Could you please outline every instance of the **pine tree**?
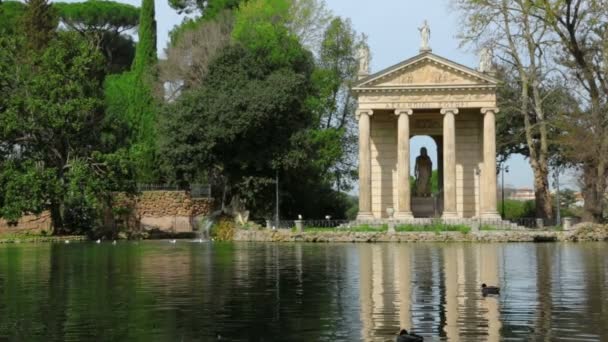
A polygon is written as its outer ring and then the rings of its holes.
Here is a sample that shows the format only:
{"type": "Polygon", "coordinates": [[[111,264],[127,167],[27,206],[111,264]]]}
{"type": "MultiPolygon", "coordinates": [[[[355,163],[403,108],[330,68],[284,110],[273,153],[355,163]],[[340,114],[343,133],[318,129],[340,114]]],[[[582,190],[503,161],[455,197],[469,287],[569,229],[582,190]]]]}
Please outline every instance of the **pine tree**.
{"type": "Polygon", "coordinates": [[[27,39],[28,47],[36,51],[40,51],[47,47],[51,39],[55,36],[58,20],[51,3],[47,0],[26,0],[26,9],[22,19],[23,30],[27,39]]]}

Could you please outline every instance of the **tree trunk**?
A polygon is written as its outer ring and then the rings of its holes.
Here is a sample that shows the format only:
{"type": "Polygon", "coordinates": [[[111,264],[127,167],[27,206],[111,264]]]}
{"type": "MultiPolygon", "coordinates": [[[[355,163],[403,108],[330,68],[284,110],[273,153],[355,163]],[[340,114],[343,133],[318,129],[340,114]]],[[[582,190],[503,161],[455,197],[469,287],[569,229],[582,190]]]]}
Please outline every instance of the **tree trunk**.
{"type": "Polygon", "coordinates": [[[603,215],[603,203],[604,190],[598,190],[604,187],[605,182],[598,180],[595,168],[591,165],[585,165],[583,172],[584,173],[583,178],[584,182],[582,191],[582,195],[584,200],[584,205],[583,222],[601,222],[603,215]]]}
{"type": "Polygon", "coordinates": [[[540,163],[540,161],[534,171],[535,202],[536,218],[550,219],[553,215],[552,202],[549,189],[548,174],[548,168],[546,163],[540,163]]]}
{"type": "Polygon", "coordinates": [[[64,228],[63,221],[62,213],[61,209],[61,205],[55,201],[51,201],[50,208],[51,217],[51,221],[53,229],[53,235],[62,235],[66,233],[64,228]]]}

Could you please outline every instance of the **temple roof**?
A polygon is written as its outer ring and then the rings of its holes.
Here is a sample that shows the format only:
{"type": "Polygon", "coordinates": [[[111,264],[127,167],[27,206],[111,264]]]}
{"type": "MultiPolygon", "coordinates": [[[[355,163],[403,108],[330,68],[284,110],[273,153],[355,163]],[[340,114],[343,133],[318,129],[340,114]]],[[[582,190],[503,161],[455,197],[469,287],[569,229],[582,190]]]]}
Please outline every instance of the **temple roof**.
{"type": "Polygon", "coordinates": [[[395,65],[360,79],[351,89],[355,92],[360,92],[386,90],[408,91],[460,89],[494,89],[499,81],[487,73],[483,73],[458,63],[426,51],[395,65]]]}

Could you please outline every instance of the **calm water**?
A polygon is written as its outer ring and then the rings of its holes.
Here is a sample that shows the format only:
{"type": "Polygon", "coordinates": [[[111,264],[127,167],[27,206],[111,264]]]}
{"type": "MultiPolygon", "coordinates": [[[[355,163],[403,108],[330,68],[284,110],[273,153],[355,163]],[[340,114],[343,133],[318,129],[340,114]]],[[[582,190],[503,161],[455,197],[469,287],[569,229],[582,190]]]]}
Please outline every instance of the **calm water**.
{"type": "Polygon", "coordinates": [[[555,341],[608,341],[608,244],[240,244],[197,244],[179,241],[175,246],[165,242],[125,243],[116,245],[85,243],[0,246],[0,341],[215,341],[217,332],[227,341],[393,341],[399,327],[411,328],[431,341],[555,341]],[[498,298],[483,298],[478,290],[481,282],[501,285],[503,294],[498,298]]]}

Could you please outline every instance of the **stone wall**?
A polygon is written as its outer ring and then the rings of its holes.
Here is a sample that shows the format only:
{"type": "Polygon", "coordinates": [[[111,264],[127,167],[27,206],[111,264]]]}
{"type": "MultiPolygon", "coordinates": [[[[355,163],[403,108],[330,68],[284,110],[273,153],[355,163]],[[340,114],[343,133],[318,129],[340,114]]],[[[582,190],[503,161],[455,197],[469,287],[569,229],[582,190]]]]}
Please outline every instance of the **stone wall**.
{"type": "Polygon", "coordinates": [[[22,232],[25,231],[29,231],[33,233],[40,233],[41,231],[45,231],[50,232],[51,228],[51,223],[50,212],[45,211],[39,215],[25,215],[19,219],[16,225],[9,225],[7,221],[0,219],[0,233],[11,232],[18,230],[22,232]]]}
{"type": "Polygon", "coordinates": [[[338,232],[333,231],[323,232],[306,232],[300,233],[286,230],[250,229],[240,229],[235,232],[234,241],[269,242],[285,242],[352,243],[387,242],[519,242],[556,242],[579,241],[608,241],[608,226],[596,226],[590,227],[586,226],[579,230],[571,232],[553,231],[484,231],[467,233],[453,232],[444,232],[440,233],[430,232],[399,232],[395,233],[379,232],[354,232],[350,231],[338,232]]]}
{"type": "Polygon", "coordinates": [[[128,209],[128,217],[122,217],[123,222],[126,222],[130,228],[142,228],[146,230],[159,230],[164,232],[177,233],[192,232],[194,229],[194,218],[201,215],[206,215],[210,213],[212,209],[212,199],[193,199],[186,191],[146,191],[133,198],[129,198],[123,194],[118,194],[116,200],[117,206],[121,206],[128,209]]]}

